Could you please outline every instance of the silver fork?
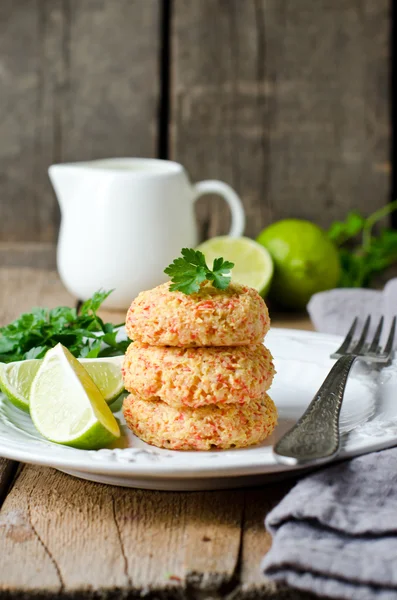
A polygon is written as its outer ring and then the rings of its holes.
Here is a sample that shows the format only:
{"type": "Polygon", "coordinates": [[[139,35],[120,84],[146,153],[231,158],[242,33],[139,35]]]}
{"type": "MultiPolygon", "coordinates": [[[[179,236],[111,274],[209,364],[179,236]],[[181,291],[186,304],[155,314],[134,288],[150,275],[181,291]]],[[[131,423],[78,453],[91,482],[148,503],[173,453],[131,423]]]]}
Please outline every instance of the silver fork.
{"type": "Polygon", "coordinates": [[[373,364],[387,365],[392,357],[396,325],[396,316],[393,319],[387,341],[383,349],[379,345],[384,323],[384,317],[380,319],[371,343],[366,342],[371,319],[368,315],[358,341],[353,341],[358,319],[355,318],[349,331],[340,347],[331,357],[338,359],[305,412],[295,425],[276,443],[273,449],[273,454],[278,462],[289,465],[316,464],[326,461],[336,456],[340,449],[339,417],[348,375],[355,360],[360,359],[373,364]]]}

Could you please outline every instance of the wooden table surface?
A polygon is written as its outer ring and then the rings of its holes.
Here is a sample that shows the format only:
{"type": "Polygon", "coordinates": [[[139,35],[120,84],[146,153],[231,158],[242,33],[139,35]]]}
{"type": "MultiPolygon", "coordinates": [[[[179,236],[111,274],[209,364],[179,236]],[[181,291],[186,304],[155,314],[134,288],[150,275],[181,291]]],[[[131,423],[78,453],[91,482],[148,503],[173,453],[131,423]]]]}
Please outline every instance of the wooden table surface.
{"type": "MultiPolygon", "coordinates": [[[[76,479],[52,469],[20,464],[0,458],[0,598],[53,597],[58,594],[64,598],[131,598],[144,596],[181,599],[228,598],[235,600],[242,598],[307,599],[313,596],[285,589],[278,590],[260,573],[259,562],[271,545],[271,538],[264,528],[263,521],[267,513],[291,488],[293,480],[267,484],[256,488],[206,492],[158,492],[107,486],[76,479]]],[[[23,268],[1,268],[0,273],[0,323],[5,324],[33,306],[75,305],[75,301],[62,286],[56,273],[52,271],[23,268]]],[[[273,316],[273,324],[280,327],[312,328],[308,318],[273,316]]],[[[109,320],[120,321],[120,313],[105,313],[109,320]]]]}

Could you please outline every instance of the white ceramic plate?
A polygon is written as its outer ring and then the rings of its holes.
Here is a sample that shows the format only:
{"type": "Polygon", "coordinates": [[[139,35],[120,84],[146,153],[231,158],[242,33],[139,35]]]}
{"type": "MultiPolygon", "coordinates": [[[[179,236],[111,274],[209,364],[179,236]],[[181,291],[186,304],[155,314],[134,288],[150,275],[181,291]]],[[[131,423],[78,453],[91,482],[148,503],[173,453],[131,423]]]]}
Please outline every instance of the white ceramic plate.
{"type": "MultiPolygon", "coordinates": [[[[266,344],[273,353],[277,372],[270,394],[278,407],[279,423],[273,435],[262,444],[245,449],[203,452],[168,451],[149,446],[132,435],[126,427],[120,412],[116,414],[120,419],[123,432],[121,447],[96,451],[83,451],[53,444],[41,438],[31,422],[29,416],[15,408],[4,396],[0,395],[0,456],[30,463],[50,466],[82,478],[121,486],[175,490],[212,489],[247,485],[293,472],[295,468],[277,464],[272,455],[271,447],[277,438],[292,426],[308,405],[333,363],[329,356],[341,342],[341,338],[325,334],[273,328],[266,338],[266,344]]],[[[397,445],[397,401],[395,392],[397,381],[397,361],[379,373],[360,363],[355,365],[348,382],[341,417],[341,430],[343,434],[343,447],[339,457],[352,456],[397,445]]]]}

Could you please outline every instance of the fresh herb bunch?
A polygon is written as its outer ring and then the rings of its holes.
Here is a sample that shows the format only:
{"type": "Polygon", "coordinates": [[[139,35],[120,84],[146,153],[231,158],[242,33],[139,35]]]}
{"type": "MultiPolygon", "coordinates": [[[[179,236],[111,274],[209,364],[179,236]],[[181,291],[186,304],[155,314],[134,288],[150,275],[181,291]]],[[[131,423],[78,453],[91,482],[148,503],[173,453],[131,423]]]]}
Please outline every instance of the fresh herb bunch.
{"type": "Polygon", "coordinates": [[[55,346],[59,342],[66,346],[75,357],[93,358],[114,356],[124,354],[129,341],[116,342],[117,329],[122,325],[114,325],[110,323],[105,323],[97,314],[98,309],[111,292],[99,291],[94,294],[92,298],[83,303],[79,312],[75,308],[59,307],[51,310],[44,308],[35,308],[29,313],[23,314],[17,319],[5,327],[0,328],[0,361],[5,363],[27,359],[42,358],[49,349],[55,346]]]}
{"type": "Polygon", "coordinates": [[[207,266],[204,254],[197,250],[187,248],[183,248],[181,252],[182,258],[175,259],[164,271],[171,279],[170,291],[180,291],[188,295],[198,292],[201,284],[205,281],[211,281],[213,286],[219,289],[226,289],[231,281],[230,270],[234,267],[234,263],[227,261],[220,257],[214,260],[212,270],[207,266]]]}
{"type": "Polygon", "coordinates": [[[348,214],[346,220],[342,222],[338,221],[332,224],[328,232],[328,237],[338,246],[342,270],[342,276],[338,287],[369,287],[375,275],[383,271],[397,261],[397,231],[389,228],[382,229],[378,235],[373,235],[373,227],[380,220],[397,209],[397,201],[394,201],[365,218],[358,211],[353,211],[348,214]],[[357,236],[361,236],[361,240],[357,244],[357,236]]]}

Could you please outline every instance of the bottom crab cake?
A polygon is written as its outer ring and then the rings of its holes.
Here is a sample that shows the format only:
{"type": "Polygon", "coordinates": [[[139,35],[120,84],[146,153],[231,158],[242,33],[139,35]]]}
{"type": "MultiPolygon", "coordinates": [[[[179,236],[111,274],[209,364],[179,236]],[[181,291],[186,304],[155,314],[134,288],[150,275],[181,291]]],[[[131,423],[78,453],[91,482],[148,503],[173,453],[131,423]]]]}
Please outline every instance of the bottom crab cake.
{"type": "Polygon", "coordinates": [[[156,399],[146,400],[135,394],[130,394],[123,402],[123,412],[127,424],[134,434],[149,444],[168,449],[177,450],[196,450],[225,449],[233,447],[240,448],[259,443],[271,434],[277,422],[277,410],[271,398],[265,393],[260,399],[250,401],[244,404],[213,405],[196,408],[176,408],[156,399]]]}

